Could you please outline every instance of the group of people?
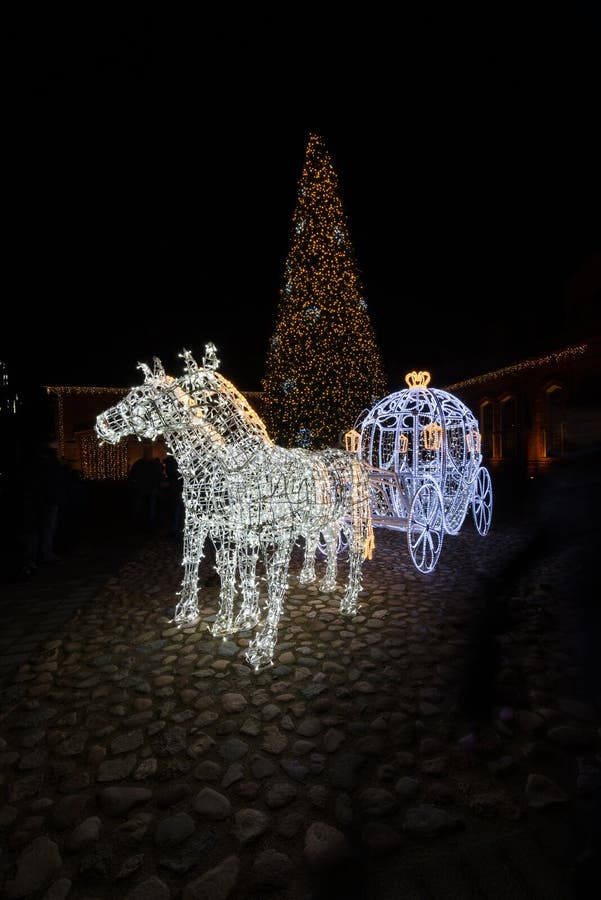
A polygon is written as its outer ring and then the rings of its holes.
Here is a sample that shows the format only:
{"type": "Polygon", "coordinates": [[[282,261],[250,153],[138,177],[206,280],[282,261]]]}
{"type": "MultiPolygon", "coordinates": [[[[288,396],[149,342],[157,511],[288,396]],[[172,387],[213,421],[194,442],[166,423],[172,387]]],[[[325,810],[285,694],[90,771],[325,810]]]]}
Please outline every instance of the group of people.
{"type": "MultiPolygon", "coordinates": [[[[63,458],[59,457],[57,440],[45,438],[28,443],[9,465],[2,465],[0,473],[0,502],[5,514],[5,532],[2,541],[6,563],[10,563],[10,573],[4,565],[4,577],[30,578],[39,568],[60,562],[61,553],[77,538],[84,487],[78,472],[63,458]]],[[[134,527],[153,532],[160,525],[165,525],[169,536],[175,539],[181,539],[184,525],[183,483],[174,457],[168,455],[164,461],[152,456],[152,447],[145,445],[142,457],[135,461],[129,471],[128,480],[131,520],[134,527]]]]}
{"type": "Polygon", "coordinates": [[[66,461],[59,458],[56,439],[44,439],[33,443],[30,451],[24,453],[11,472],[10,485],[4,498],[11,513],[11,519],[14,525],[13,540],[16,544],[19,574],[26,577],[35,573],[39,566],[53,564],[60,561],[57,551],[57,539],[68,523],[65,513],[73,499],[75,475],[66,461]]]}
{"type": "Polygon", "coordinates": [[[128,475],[128,482],[131,493],[132,520],[136,526],[148,530],[155,530],[159,520],[159,506],[164,498],[166,502],[167,526],[169,536],[178,537],[183,525],[183,510],[182,483],[175,458],[168,454],[163,464],[158,457],[152,457],[152,447],[144,446],[143,455],[131,465],[128,475]]]}

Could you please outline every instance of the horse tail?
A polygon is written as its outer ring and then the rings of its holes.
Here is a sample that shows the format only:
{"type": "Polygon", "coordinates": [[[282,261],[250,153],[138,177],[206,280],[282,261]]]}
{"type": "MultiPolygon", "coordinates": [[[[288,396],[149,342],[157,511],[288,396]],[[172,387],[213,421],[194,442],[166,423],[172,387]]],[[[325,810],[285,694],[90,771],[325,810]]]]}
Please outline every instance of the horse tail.
{"type": "Polygon", "coordinates": [[[352,487],[352,521],[353,533],[362,543],[363,559],[371,559],[375,545],[375,539],[368,476],[364,465],[358,460],[352,458],[351,463],[352,487]]]}

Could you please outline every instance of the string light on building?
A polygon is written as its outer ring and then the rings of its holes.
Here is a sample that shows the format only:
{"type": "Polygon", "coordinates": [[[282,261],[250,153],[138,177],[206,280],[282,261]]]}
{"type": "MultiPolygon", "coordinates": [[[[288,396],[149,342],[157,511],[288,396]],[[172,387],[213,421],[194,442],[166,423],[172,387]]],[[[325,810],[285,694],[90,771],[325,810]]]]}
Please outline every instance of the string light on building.
{"type": "Polygon", "coordinates": [[[91,397],[96,398],[112,396],[122,396],[127,392],[126,389],[120,388],[89,386],[52,386],[48,385],[44,387],[47,394],[55,398],[56,406],[56,421],[58,449],[59,456],[64,457],[65,453],[65,404],[64,399],[66,396],[77,397],[91,397]]]}
{"type": "Polygon", "coordinates": [[[91,430],[79,435],[81,459],[81,475],[86,480],[106,480],[117,481],[126,479],[129,471],[129,459],[128,448],[126,443],[113,446],[109,444],[101,444],[95,431],[91,430]]]}
{"type": "MultiPolygon", "coordinates": [[[[70,443],[77,442],[79,454],[79,467],[82,477],[86,480],[109,480],[113,481],[124,480],[127,476],[129,468],[129,460],[127,444],[117,447],[106,445],[100,446],[93,427],[83,428],[79,425],[76,432],[72,421],[71,428],[67,429],[66,421],[73,418],[73,413],[69,416],[66,406],[70,408],[74,404],[79,405],[80,399],[89,406],[86,401],[125,395],[126,389],[121,388],[90,386],[45,386],[46,393],[54,397],[56,405],[56,426],[59,455],[64,458],[67,447],[67,434],[70,438],[70,443]]],[[[98,409],[98,403],[93,403],[92,408],[98,409]]],[[[89,415],[89,411],[83,413],[84,419],[89,415]]]]}
{"type": "Polygon", "coordinates": [[[535,357],[520,361],[516,363],[488,373],[479,375],[447,386],[447,390],[452,391],[471,386],[487,383],[495,379],[501,379],[508,375],[521,373],[526,370],[552,364],[562,364],[587,353],[589,349],[589,344],[581,344],[535,357]]]}

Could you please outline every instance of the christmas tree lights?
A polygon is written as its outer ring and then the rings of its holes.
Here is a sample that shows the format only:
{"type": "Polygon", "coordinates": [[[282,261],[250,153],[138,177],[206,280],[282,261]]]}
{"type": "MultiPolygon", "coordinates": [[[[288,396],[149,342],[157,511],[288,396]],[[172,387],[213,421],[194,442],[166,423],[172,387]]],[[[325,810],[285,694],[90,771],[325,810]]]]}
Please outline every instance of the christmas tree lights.
{"type": "Polygon", "coordinates": [[[304,542],[305,552],[300,578],[302,582],[315,580],[315,554],[319,543],[325,544],[327,552],[326,569],[319,589],[332,592],[336,586],[338,536],[342,531],[349,549],[349,576],[340,611],[351,615],[357,612],[363,560],[371,556],[373,545],[368,473],[363,464],[343,450],[329,449],[318,451],[275,446],[262,421],[237,389],[216,370],[219,363],[214,345],[208,344],[200,367],[189,351],[183,351],[186,372],[178,379],[166,374],[158,359],[153,368],[141,363],[145,378],[143,385],[132,388],[123,400],[97,417],[95,429],[100,439],[114,445],[127,435],[154,440],[160,435],[177,461],[182,478],[185,513],[184,546],[184,576],[174,618],[181,625],[199,621],[198,572],[207,538],[215,546],[216,568],[221,582],[219,611],[210,631],[223,636],[258,625],[262,613],[257,568],[261,559],[266,575],[268,597],[264,621],[249,646],[246,657],[255,670],[272,663],[279,619],[282,613],[292,550],[298,538],[304,542]],[[239,610],[234,607],[239,587],[243,598],[239,610]]]}
{"type": "Polygon", "coordinates": [[[372,405],[385,391],[387,382],[361,285],[345,213],[338,192],[337,177],[322,137],[310,134],[291,229],[292,238],[287,260],[274,333],[270,343],[263,383],[265,422],[279,444],[317,449],[338,444],[340,436],[363,409],[372,405]]]}

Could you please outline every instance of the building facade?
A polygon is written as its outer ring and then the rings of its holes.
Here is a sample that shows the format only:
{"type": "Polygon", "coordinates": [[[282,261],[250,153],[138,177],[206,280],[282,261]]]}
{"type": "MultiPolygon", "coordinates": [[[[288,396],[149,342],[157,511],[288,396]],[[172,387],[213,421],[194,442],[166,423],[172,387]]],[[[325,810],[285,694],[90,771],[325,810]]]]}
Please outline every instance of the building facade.
{"type": "MultiPolygon", "coordinates": [[[[134,437],[123,440],[115,445],[99,442],[94,427],[98,415],[117,403],[129,392],[130,388],[59,386],[45,386],[45,390],[52,407],[55,434],[58,444],[58,452],[85,480],[104,481],[117,481],[125,479],[133,463],[143,456],[145,445],[152,444],[152,456],[163,461],[168,449],[162,440],[143,442],[134,437]]],[[[245,396],[249,403],[259,412],[261,398],[259,392],[248,392],[245,396]]]]}
{"type": "Polygon", "coordinates": [[[554,465],[574,459],[586,453],[601,451],[601,254],[594,252],[564,285],[563,314],[560,331],[552,350],[449,386],[450,391],[457,394],[478,417],[483,441],[483,453],[491,471],[534,476],[551,470],[554,465]]]}
{"type": "Polygon", "coordinates": [[[491,471],[532,477],[549,469],[555,463],[573,458],[584,452],[601,447],[601,408],[599,401],[601,386],[601,338],[590,339],[447,386],[446,390],[457,395],[478,417],[482,441],[482,453],[491,471]]]}
{"type": "MultiPolygon", "coordinates": [[[[528,477],[550,470],[555,464],[575,458],[580,454],[601,449],[601,254],[595,253],[565,284],[565,323],[555,349],[446,386],[445,390],[458,396],[478,418],[481,432],[483,456],[490,471],[528,477]]],[[[86,479],[115,480],[125,478],[130,467],[142,454],[142,444],[135,438],[118,445],[99,445],[94,429],[96,416],[123,398],[129,388],[50,386],[45,389],[54,406],[55,433],[59,443],[59,451],[86,479]]],[[[263,415],[261,392],[242,392],[258,415],[263,415]]],[[[153,454],[163,459],[167,450],[161,441],[153,443],[153,454]]]]}

